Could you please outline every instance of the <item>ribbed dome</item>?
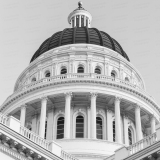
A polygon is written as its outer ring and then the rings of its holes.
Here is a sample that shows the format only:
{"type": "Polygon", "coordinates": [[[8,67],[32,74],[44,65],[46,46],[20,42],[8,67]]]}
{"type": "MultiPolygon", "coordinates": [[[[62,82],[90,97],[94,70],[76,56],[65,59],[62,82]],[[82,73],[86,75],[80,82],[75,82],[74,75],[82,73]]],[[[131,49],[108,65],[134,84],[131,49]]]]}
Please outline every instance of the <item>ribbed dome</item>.
{"type": "Polygon", "coordinates": [[[95,28],[81,27],[77,27],[73,28],[67,28],[62,31],[57,32],[43,42],[39,48],[35,53],[32,58],[30,62],[34,61],[34,60],[45,52],[54,48],[65,45],[72,44],[82,43],[98,45],[103,46],[107,48],[111,49],[119,53],[120,54],[129,61],[130,61],[127,55],[123,50],[119,43],[114,39],[112,38],[106,33],[95,28]]]}

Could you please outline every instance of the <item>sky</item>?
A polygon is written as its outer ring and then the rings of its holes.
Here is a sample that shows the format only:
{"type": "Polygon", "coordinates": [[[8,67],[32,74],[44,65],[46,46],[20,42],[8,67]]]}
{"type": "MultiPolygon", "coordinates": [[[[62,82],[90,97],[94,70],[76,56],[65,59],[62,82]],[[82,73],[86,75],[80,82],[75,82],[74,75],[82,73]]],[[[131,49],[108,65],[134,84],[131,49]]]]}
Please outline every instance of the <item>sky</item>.
{"type": "MultiPolygon", "coordinates": [[[[14,85],[18,77],[21,73],[29,64],[30,60],[43,41],[55,33],[69,27],[67,20],[69,14],[78,7],[78,1],[72,0],[0,0],[0,105],[4,102],[7,97],[13,93],[14,85]]],[[[146,90],[155,100],[160,105],[160,0],[86,0],[82,0],[83,7],[91,13],[93,18],[91,26],[97,28],[102,31],[104,31],[119,42],[129,57],[131,62],[141,74],[146,84],[146,90]]]]}

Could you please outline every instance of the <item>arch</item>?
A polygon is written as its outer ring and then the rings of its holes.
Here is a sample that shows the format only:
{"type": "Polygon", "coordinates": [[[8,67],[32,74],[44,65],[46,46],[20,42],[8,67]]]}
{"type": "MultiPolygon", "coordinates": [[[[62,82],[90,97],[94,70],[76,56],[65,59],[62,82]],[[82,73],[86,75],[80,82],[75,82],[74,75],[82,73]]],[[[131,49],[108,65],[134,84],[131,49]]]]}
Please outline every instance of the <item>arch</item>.
{"type": "Polygon", "coordinates": [[[57,123],[59,118],[62,117],[63,117],[65,121],[65,116],[64,112],[63,112],[60,110],[55,114],[54,119],[53,132],[53,140],[57,139],[57,123]]]}
{"type": "Polygon", "coordinates": [[[45,122],[45,132],[44,139],[46,139],[47,135],[47,119],[45,122]]]}
{"type": "Polygon", "coordinates": [[[50,77],[51,75],[50,71],[48,70],[46,70],[44,74],[45,77],[50,77]]]}
{"type": "Polygon", "coordinates": [[[113,120],[112,123],[113,135],[113,142],[117,141],[116,140],[116,135],[115,124],[115,120],[113,120]]]}
{"type": "MultiPolygon", "coordinates": [[[[97,139],[106,139],[105,140],[107,139],[107,128],[105,124],[107,124],[106,117],[104,110],[100,109],[99,108],[96,115],[96,127],[98,127],[97,125],[99,125],[99,129],[100,131],[100,127],[102,127],[102,131],[101,129],[102,133],[101,131],[102,134],[101,138],[100,137],[99,135],[99,138],[97,136],[97,139]],[[98,120],[97,122],[97,117],[101,118],[102,125],[99,124],[101,123],[97,124],[98,120]]],[[[97,131],[96,134],[98,131],[97,129],[97,131]]]]}
{"type": "Polygon", "coordinates": [[[129,145],[132,145],[133,143],[133,133],[129,127],[128,130],[128,139],[129,145]]]}
{"type": "Polygon", "coordinates": [[[95,70],[94,72],[98,74],[102,74],[102,70],[101,67],[97,66],[96,65],[95,70]]]}
{"type": "Polygon", "coordinates": [[[118,76],[117,72],[114,70],[111,71],[111,76],[115,81],[115,78],[119,77],[118,76]]]}
{"type": "Polygon", "coordinates": [[[85,65],[79,64],[77,68],[77,73],[84,73],[84,66],[85,65]]]}
{"type": "Polygon", "coordinates": [[[82,115],[78,115],[76,118],[76,138],[84,138],[84,117],[82,115]]]}
{"type": "Polygon", "coordinates": [[[56,129],[57,131],[56,135],[56,139],[63,139],[64,137],[64,118],[65,117],[61,116],[57,119],[57,125],[56,129]]]}
{"type": "Polygon", "coordinates": [[[104,125],[101,117],[99,116],[97,116],[96,119],[96,133],[97,139],[103,139],[103,125],[104,125]]]}
{"type": "Polygon", "coordinates": [[[36,77],[32,77],[31,82],[35,82],[36,81],[36,77]]]}
{"type": "Polygon", "coordinates": [[[67,67],[66,66],[62,66],[60,72],[60,74],[67,74],[67,67]]]}
{"type": "Polygon", "coordinates": [[[78,109],[73,115],[73,138],[76,138],[76,119],[78,116],[82,116],[84,119],[84,134],[83,138],[87,138],[87,116],[85,112],[81,109],[78,109]]]}
{"type": "MultiPolygon", "coordinates": [[[[136,142],[136,129],[133,123],[134,122],[131,122],[128,127],[128,130],[129,128],[132,134],[132,144],[136,142]]],[[[128,136],[128,144],[129,142],[129,134],[128,136]]],[[[129,145],[130,145],[130,144],[129,143],[129,145]]]]}

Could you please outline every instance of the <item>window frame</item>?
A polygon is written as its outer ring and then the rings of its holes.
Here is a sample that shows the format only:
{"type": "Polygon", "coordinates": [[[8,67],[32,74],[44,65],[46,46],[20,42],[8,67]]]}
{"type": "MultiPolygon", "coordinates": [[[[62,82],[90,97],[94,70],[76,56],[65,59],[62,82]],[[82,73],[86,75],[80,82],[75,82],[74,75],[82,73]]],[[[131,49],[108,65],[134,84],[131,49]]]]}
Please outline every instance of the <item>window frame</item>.
{"type": "Polygon", "coordinates": [[[102,74],[102,68],[100,66],[96,66],[94,72],[94,73],[98,74],[102,74]],[[99,69],[100,73],[96,73],[96,69],[99,69]]]}
{"type": "Polygon", "coordinates": [[[84,122],[85,124],[84,120],[84,116],[81,115],[77,115],[75,120],[76,120],[75,124],[76,122],[75,131],[75,138],[84,138],[84,133],[85,129],[84,122]],[[77,117],[83,117],[83,137],[77,137],[77,117]]]}
{"type": "Polygon", "coordinates": [[[60,139],[64,139],[64,135],[65,123],[65,117],[61,115],[57,117],[56,124],[56,130],[55,139],[58,139],[56,140],[60,139]],[[63,118],[64,123],[63,124],[63,138],[57,138],[58,132],[58,122],[59,118],[63,118]]]}

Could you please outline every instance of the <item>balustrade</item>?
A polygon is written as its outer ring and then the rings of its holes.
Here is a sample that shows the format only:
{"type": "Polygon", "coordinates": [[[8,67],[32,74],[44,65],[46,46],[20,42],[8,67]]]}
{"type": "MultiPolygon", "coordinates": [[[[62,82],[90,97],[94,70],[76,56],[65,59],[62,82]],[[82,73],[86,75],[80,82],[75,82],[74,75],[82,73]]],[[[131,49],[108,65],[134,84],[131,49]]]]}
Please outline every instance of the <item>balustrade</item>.
{"type": "Polygon", "coordinates": [[[157,141],[157,136],[156,132],[152,134],[139,141],[132,145],[128,147],[129,155],[131,155],[149,146],[153,144],[157,141]]]}
{"type": "Polygon", "coordinates": [[[61,158],[64,160],[79,160],[66,152],[62,150],[61,154],[61,158]]]}
{"type": "Polygon", "coordinates": [[[33,82],[18,89],[20,92],[20,90],[24,90],[28,88],[32,87],[36,85],[48,82],[50,82],[58,80],[68,79],[83,78],[87,78],[96,79],[103,80],[112,81],[124,84],[125,85],[135,88],[139,88],[138,89],[140,88],[138,87],[133,84],[129,82],[127,82],[118,78],[114,78],[110,76],[100,75],[92,73],[90,74],[84,73],[82,74],[76,73],[74,74],[64,74],[51,77],[46,77],[42,79],[35,82],[33,82]]]}
{"type": "Polygon", "coordinates": [[[33,132],[26,128],[22,126],[20,126],[20,134],[30,140],[44,148],[48,150],[49,148],[49,146],[50,142],[42,138],[33,132]]]}

